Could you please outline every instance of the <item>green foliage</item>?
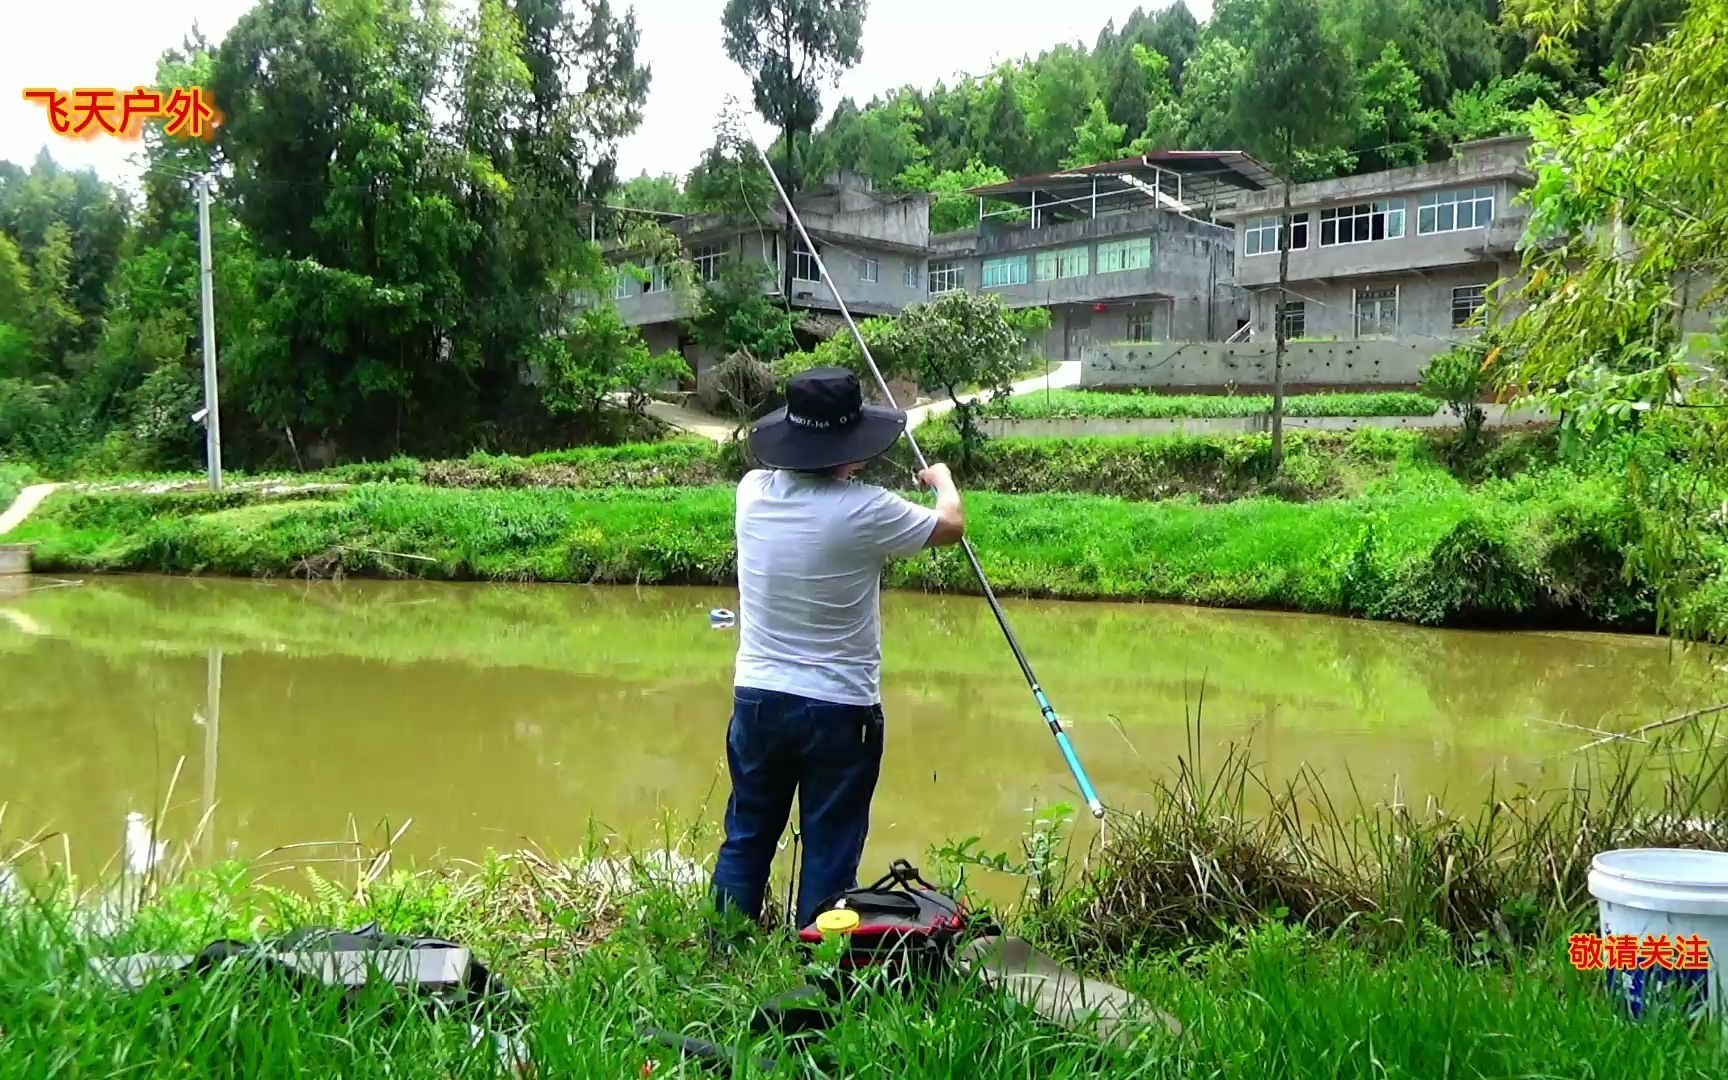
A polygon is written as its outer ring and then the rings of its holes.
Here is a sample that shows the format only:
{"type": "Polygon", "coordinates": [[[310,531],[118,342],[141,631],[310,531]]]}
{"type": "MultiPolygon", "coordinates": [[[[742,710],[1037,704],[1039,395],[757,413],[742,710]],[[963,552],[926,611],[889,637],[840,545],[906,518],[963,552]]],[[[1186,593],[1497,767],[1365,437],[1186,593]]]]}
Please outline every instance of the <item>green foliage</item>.
{"type": "Polygon", "coordinates": [[[27,465],[0,461],[0,513],[10,506],[22,488],[34,480],[34,471],[27,465]]]}
{"type": "Polygon", "coordinates": [[[1101,98],[1094,98],[1083,121],[1075,132],[1074,140],[1061,162],[1062,168],[1074,168],[1121,158],[1125,151],[1124,140],[1126,125],[1112,123],[1101,98]]]}
{"type": "Polygon", "coordinates": [[[1425,161],[1436,148],[1435,141],[1440,125],[1439,115],[1421,105],[1421,83],[1394,43],[1388,42],[1380,56],[1361,76],[1358,107],[1360,114],[1356,124],[1359,169],[1370,171],[1407,166],[1425,161]]]}
{"type": "MultiPolygon", "coordinates": [[[[1600,768],[1601,784],[1530,796],[1518,813],[1334,806],[1302,782],[1262,811],[1260,768],[1233,752],[1223,766],[1184,759],[1153,776],[1140,813],[1124,813],[1080,882],[1043,872],[1045,902],[992,912],[1007,928],[1083,971],[1108,979],[1182,1022],[1180,1038],[1152,1023],[1127,1047],[1049,1023],[1011,998],[960,980],[877,987],[846,997],[815,1053],[834,1076],[906,1075],[1075,1080],[1103,1075],[1235,1075],[1371,1077],[1426,1075],[1439,1058],[1465,1076],[1511,1076],[1538,1059],[1555,1075],[1647,1075],[1654,1060],[1673,1076],[1711,1076],[1725,1047],[1719,1029],[1658,1008],[1631,1024],[1595,975],[1570,969],[1566,933],[1587,926],[1569,910],[1589,851],[1575,837],[1658,842],[1668,837],[1610,799],[1627,791],[1632,767],[1600,768]],[[1338,909],[1353,902],[1348,929],[1335,929],[1338,909]],[[1537,887],[1527,902],[1515,890],[1527,875],[1537,887]],[[1559,882],[1535,871],[1561,866],[1559,882]]],[[[264,878],[235,863],[177,874],[154,889],[126,928],[92,934],[89,899],[52,877],[0,921],[0,1010],[7,1018],[8,1060],[22,1075],[186,1072],[194,1075],[486,1077],[522,1071],[561,1076],[672,1075],[690,1066],[675,1049],[642,1045],[643,1024],[690,1034],[753,1057],[795,1061],[810,1045],[752,1027],[755,1005],[812,974],[779,933],[744,935],[720,953],[707,943],[718,929],[701,894],[656,875],[663,851],[587,852],[555,862],[537,853],[491,853],[476,866],[439,865],[360,875],[360,888],[312,865],[264,878]],[[305,926],[366,926],[460,941],[521,994],[509,1011],[410,1008],[396,992],[323,993],[224,972],[191,979],[174,990],[169,1024],[160,993],[116,993],[93,972],[100,957],[143,951],[190,954],[217,937],[254,942],[305,926]]],[[[1055,807],[1032,826],[1031,855],[1016,870],[1060,865],[1069,836],[1055,807]]],[[[1720,754],[1708,749],[1674,786],[1691,793],[1720,754]]],[[[672,851],[708,838],[680,829],[672,851]]]]}
{"type": "Polygon", "coordinates": [[[1334,145],[1349,132],[1352,81],[1340,46],[1324,28],[1317,0],[1266,0],[1245,62],[1247,72],[1232,101],[1233,124],[1253,150],[1286,174],[1298,167],[1303,155],[1312,155],[1334,145]]]}
{"type": "Polygon", "coordinates": [[[348,453],[475,440],[480,428],[522,418],[521,360],[567,324],[571,293],[599,285],[602,263],[587,238],[586,202],[604,200],[612,182],[613,143],[637,121],[647,79],[635,62],[636,27],[604,5],[486,0],[456,23],[402,1],[340,0],[315,12],[285,0],[267,0],[242,17],[221,44],[209,79],[226,115],[218,143],[233,172],[222,193],[256,252],[253,324],[226,347],[235,420],[248,416],[270,434],[300,429],[299,441],[326,440],[348,453]]]}
{"type": "MultiPolygon", "coordinates": [[[[925,191],[936,195],[930,210],[929,226],[932,233],[949,232],[972,228],[977,221],[978,198],[967,193],[971,188],[1006,182],[1010,177],[1001,169],[974,158],[962,168],[935,173],[928,164],[920,162],[907,168],[894,179],[894,186],[900,191],[925,191]]],[[[1011,205],[999,202],[989,202],[987,211],[999,211],[1011,205]]],[[[1005,220],[1015,220],[1014,215],[1004,215],[1005,220]]]]}
{"type": "Polygon", "coordinates": [[[878,188],[886,189],[895,184],[896,178],[919,166],[929,152],[921,141],[923,114],[917,100],[904,89],[897,96],[861,113],[849,99],[841,101],[825,128],[825,138],[813,146],[806,167],[812,179],[825,178],[843,169],[861,174],[871,180],[878,188]]]}
{"type": "Polygon", "coordinates": [[[690,202],[681,189],[678,177],[670,174],[651,176],[644,172],[619,186],[613,200],[619,205],[633,208],[674,213],[685,213],[691,209],[690,202]]]}
{"type": "MultiPolygon", "coordinates": [[[[1566,115],[1539,104],[1532,112],[1537,182],[1529,196],[1532,218],[1516,312],[1495,329],[1504,384],[1562,414],[1564,447],[1576,457],[1610,445],[1627,448],[1620,474],[1644,524],[1635,562],[1660,588],[1664,619],[1685,634],[1722,634],[1723,627],[1690,622],[1689,614],[1711,609],[1688,598],[1718,588],[1725,530],[1718,510],[1728,489],[1728,417],[1719,383],[1704,376],[1704,368],[1720,369],[1724,348],[1720,336],[1687,334],[1685,315],[1720,303],[1728,250],[1728,118],[1719,105],[1728,90],[1728,57],[1716,44],[1728,30],[1728,1],[1702,0],[1692,5],[1680,29],[1645,52],[1616,86],[1566,115]]],[[[1547,5],[1519,5],[1521,24],[1539,29],[1554,51],[1575,53],[1580,27],[1547,5]]]]}
{"type": "Polygon", "coordinates": [[[1450,412],[1461,420],[1463,425],[1461,448],[1467,454],[1476,447],[1486,416],[1481,404],[1493,385],[1491,363],[1497,354],[1487,342],[1478,339],[1459,345],[1433,358],[1421,373],[1421,391],[1430,397],[1445,403],[1450,412]]]}
{"type": "Polygon", "coordinates": [[[612,305],[596,305],[581,312],[562,335],[549,339],[538,352],[541,389],[547,407],[555,413],[583,413],[595,417],[612,395],[625,394],[638,409],[650,391],[689,373],[683,357],[675,353],[651,354],[637,329],[625,323],[612,305]]]}
{"type": "Polygon", "coordinates": [[[1446,116],[1441,119],[1441,133],[1449,140],[1457,142],[1525,132],[1528,127],[1527,111],[1539,101],[1558,102],[1563,100],[1559,84],[1550,78],[1531,72],[1521,73],[1453,93],[1446,116]]]}
{"type": "Polygon", "coordinates": [[[727,355],[741,351],[747,352],[762,362],[771,363],[796,348],[792,315],[784,303],[766,290],[772,286],[771,273],[764,264],[747,260],[723,266],[718,279],[702,286],[697,315],[688,325],[698,343],[727,355]]]}

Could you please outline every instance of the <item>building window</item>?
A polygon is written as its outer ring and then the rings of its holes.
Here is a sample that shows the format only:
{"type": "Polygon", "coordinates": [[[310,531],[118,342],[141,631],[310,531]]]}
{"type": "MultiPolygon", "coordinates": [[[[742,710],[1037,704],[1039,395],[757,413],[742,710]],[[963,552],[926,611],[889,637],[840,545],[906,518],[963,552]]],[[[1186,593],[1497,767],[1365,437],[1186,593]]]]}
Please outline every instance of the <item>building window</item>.
{"type": "Polygon", "coordinates": [[[920,268],[916,262],[911,262],[903,270],[903,288],[914,291],[920,291],[920,268]]]}
{"type": "Polygon", "coordinates": [[[1140,238],[1099,244],[1098,250],[1098,273],[1107,273],[1150,268],[1152,260],[1151,237],[1140,238]]]}
{"type": "Polygon", "coordinates": [[[858,260],[859,278],[860,282],[873,283],[879,283],[879,259],[862,257],[858,260]]]}
{"type": "Polygon", "coordinates": [[[651,293],[664,292],[668,290],[672,268],[670,264],[655,264],[649,267],[650,275],[647,291],[651,293]]]}
{"type": "Polygon", "coordinates": [[[1405,200],[1395,199],[1354,205],[1322,209],[1320,213],[1320,246],[1332,246],[1399,238],[1404,236],[1405,200]]]}
{"type": "Polygon", "coordinates": [[[1024,256],[984,260],[982,267],[982,287],[989,288],[1028,284],[1028,259],[1024,256]]]}
{"type": "Polygon", "coordinates": [[[792,276],[795,281],[820,282],[820,269],[817,253],[813,253],[805,245],[801,237],[794,237],[792,249],[792,276]]]}
{"type": "Polygon", "coordinates": [[[1089,248],[1083,246],[1054,251],[1040,252],[1037,257],[1037,280],[1049,280],[1085,276],[1089,273],[1089,248]]]}
{"type": "Polygon", "coordinates": [[[1356,327],[1358,336],[1392,336],[1396,333],[1398,317],[1398,291],[1396,287],[1361,288],[1356,294],[1356,327]]]}
{"type": "Polygon", "coordinates": [[[1162,340],[1157,323],[1160,312],[1158,309],[1131,312],[1128,316],[1127,323],[1128,340],[1132,342],[1149,342],[1162,340]]]}
{"type": "Polygon", "coordinates": [[[693,253],[693,261],[699,280],[705,283],[712,283],[719,279],[721,263],[725,253],[725,247],[721,245],[709,245],[696,248],[693,253]]]}
{"type": "Polygon", "coordinates": [[[621,265],[614,268],[615,276],[612,295],[615,300],[621,300],[637,294],[641,291],[641,283],[632,275],[627,267],[621,265]]]}
{"type": "MultiPolygon", "coordinates": [[[[1279,218],[1275,215],[1248,219],[1244,234],[1244,255],[1249,256],[1272,253],[1278,251],[1279,230],[1279,218]]],[[[1307,214],[1291,216],[1291,251],[1305,250],[1308,245],[1309,220],[1307,214]]]]}
{"type": "Polygon", "coordinates": [[[928,276],[928,291],[932,295],[964,288],[963,262],[959,260],[936,260],[930,262],[928,276]]]}
{"type": "Polygon", "coordinates": [[[1491,185],[1425,194],[1420,197],[1418,207],[1418,234],[1425,235],[1482,228],[1489,224],[1494,214],[1495,191],[1491,185]]]}
{"type": "Polygon", "coordinates": [[[1452,327],[1464,327],[1476,323],[1478,314],[1485,307],[1487,285],[1473,285],[1452,288],[1452,327]]]}
{"type": "Polygon", "coordinates": [[[1281,316],[1285,340],[1297,339],[1305,336],[1305,301],[1287,301],[1282,306],[1281,316]]]}

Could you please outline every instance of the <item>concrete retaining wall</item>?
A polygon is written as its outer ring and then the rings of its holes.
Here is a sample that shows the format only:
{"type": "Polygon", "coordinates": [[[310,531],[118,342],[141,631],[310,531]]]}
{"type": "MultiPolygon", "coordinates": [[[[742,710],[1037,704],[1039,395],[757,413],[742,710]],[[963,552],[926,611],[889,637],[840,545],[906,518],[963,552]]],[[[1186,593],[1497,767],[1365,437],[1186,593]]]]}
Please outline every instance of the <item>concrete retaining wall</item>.
{"type": "MultiPolygon", "coordinates": [[[[1269,431],[1270,419],[1266,413],[1254,416],[1231,418],[1063,418],[1041,419],[988,418],[980,425],[990,437],[1042,437],[1143,436],[1177,434],[1200,435],[1237,435],[1269,431]]],[[[1393,429],[1445,429],[1459,426],[1459,419],[1445,411],[1431,416],[1321,417],[1285,417],[1285,430],[1347,431],[1370,427],[1393,429]]],[[[1545,424],[1551,420],[1546,411],[1535,409],[1512,409],[1502,405],[1488,405],[1485,427],[1508,428],[1545,424]]]]}
{"type": "MultiPolygon", "coordinates": [[[[1081,379],[1082,387],[1133,387],[1208,391],[1260,389],[1272,385],[1274,348],[1270,339],[1237,343],[1207,342],[1138,343],[1093,345],[1084,358],[1081,379]]],[[[1414,388],[1425,365],[1447,345],[1426,339],[1289,343],[1284,370],[1286,388],[1414,388]]]]}

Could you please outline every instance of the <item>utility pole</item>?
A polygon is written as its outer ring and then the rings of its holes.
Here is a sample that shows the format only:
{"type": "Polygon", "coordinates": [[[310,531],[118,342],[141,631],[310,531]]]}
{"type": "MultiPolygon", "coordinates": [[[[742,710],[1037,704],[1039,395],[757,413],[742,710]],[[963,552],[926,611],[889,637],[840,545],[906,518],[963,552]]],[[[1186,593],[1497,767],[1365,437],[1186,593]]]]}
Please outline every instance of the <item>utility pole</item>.
{"type": "Polygon", "coordinates": [[[213,311],[213,275],[209,217],[210,178],[208,174],[199,179],[198,202],[204,390],[205,405],[203,418],[206,429],[207,461],[210,487],[213,492],[222,489],[222,464],[215,335],[213,311]]]}

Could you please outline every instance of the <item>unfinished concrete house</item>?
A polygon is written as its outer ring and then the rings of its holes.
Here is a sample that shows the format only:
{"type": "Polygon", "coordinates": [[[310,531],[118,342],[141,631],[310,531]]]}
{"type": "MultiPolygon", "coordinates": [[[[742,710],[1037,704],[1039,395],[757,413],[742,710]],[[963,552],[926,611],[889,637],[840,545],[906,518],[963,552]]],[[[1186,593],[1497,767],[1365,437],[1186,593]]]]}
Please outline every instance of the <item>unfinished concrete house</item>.
{"type": "Polygon", "coordinates": [[[1517,248],[1528,214],[1513,198],[1534,180],[1525,165],[1531,141],[1526,137],[1505,137],[1460,144],[1448,161],[1295,185],[1288,228],[1280,226],[1281,189],[1273,183],[1217,214],[1235,226],[1235,283],[1252,296],[1252,337],[1270,341],[1276,316],[1279,250],[1289,238],[1289,301],[1283,312],[1288,338],[1317,340],[1420,339],[1437,344],[1472,333],[1493,282],[1517,272],[1517,248]]]}
{"type": "Polygon", "coordinates": [[[931,294],[957,288],[995,292],[1010,307],[1048,306],[1054,319],[1043,348],[1050,359],[1080,360],[1093,344],[1124,341],[1221,340],[1230,337],[1249,316],[1232,285],[1234,232],[1213,219],[1225,209],[1275,183],[1272,173],[1249,155],[1236,151],[1167,151],[972,188],[980,204],[975,228],[931,237],[927,285],[931,294]]]}
{"type": "MultiPolygon", "coordinates": [[[[865,178],[844,172],[821,186],[809,188],[795,198],[798,211],[829,270],[839,283],[847,306],[860,317],[896,313],[923,298],[930,198],[927,194],[892,195],[876,192],[865,178]]],[[[715,282],[728,262],[753,260],[765,266],[764,290],[777,295],[784,289],[787,217],[780,205],[770,203],[744,215],[655,215],[679,240],[698,283],[715,282]]],[[[622,319],[640,329],[652,352],[678,351],[687,358],[695,381],[719,359],[692,340],[683,322],[695,315],[697,298],[691,289],[680,289],[670,267],[647,265],[645,281],[628,274],[619,276],[614,297],[622,319]]],[[[790,249],[791,290],[788,300],[811,339],[827,336],[839,328],[834,294],[821,280],[815,259],[795,238],[790,249]]]]}

